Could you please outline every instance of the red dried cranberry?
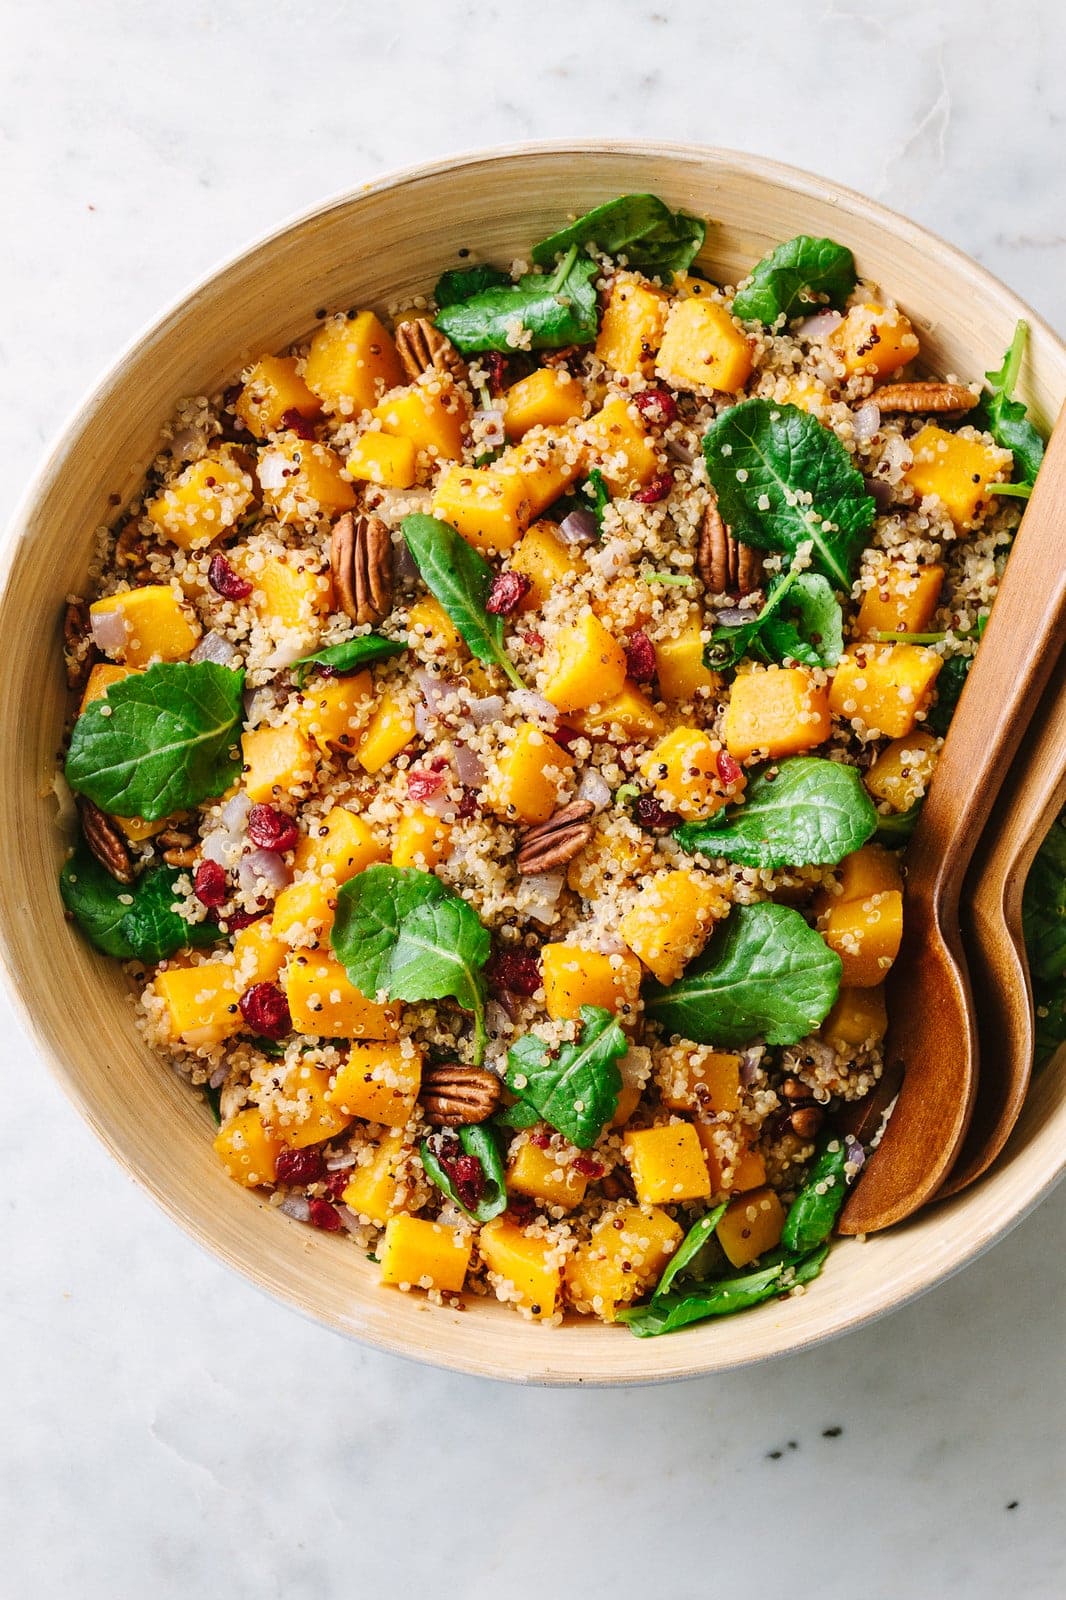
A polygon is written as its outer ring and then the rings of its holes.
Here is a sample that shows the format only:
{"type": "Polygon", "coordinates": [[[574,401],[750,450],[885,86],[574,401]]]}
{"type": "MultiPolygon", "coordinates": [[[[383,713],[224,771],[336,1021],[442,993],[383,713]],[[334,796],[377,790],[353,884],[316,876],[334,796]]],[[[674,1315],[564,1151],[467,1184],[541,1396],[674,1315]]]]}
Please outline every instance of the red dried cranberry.
{"type": "Polygon", "coordinates": [[[312,422],[294,408],[290,408],[283,413],[279,420],[280,428],[294,433],[302,440],[314,440],[316,436],[312,422]]]}
{"type": "Polygon", "coordinates": [[[407,786],[409,797],[416,801],[422,801],[437,793],[445,781],[443,773],[423,768],[409,770],[407,777],[407,786]]]}
{"type": "Polygon", "coordinates": [[[504,570],[497,573],[493,579],[489,595],[485,603],[485,610],[493,615],[508,616],[515,611],[529,592],[532,585],[528,577],[512,570],[504,570]]]}
{"type": "Polygon", "coordinates": [[[678,409],[675,397],[663,388],[648,388],[632,397],[642,417],[653,426],[665,427],[675,420],[678,414],[678,409]]]}
{"type": "Polygon", "coordinates": [[[220,864],[211,860],[205,860],[196,867],[193,884],[195,897],[207,908],[216,908],[223,904],[228,895],[228,889],[225,871],[220,864]]]}
{"type": "Polygon", "coordinates": [[[532,1131],[529,1136],[529,1142],[537,1148],[546,1149],[551,1147],[551,1135],[547,1130],[537,1128],[532,1131]]]}
{"type": "Polygon", "coordinates": [[[209,567],[208,576],[209,585],[224,599],[236,601],[245,599],[252,593],[253,587],[251,582],[241,577],[222,554],[218,553],[212,557],[209,567]]]}
{"type": "Polygon", "coordinates": [[[723,786],[729,788],[735,785],[742,775],[740,764],[724,749],[717,753],[716,760],[717,774],[723,786]]]}
{"type": "Polygon", "coordinates": [[[487,373],[490,393],[493,397],[499,396],[507,386],[508,363],[506,358],[501,352],[490,351],[483,354],[482,361],[487,373]]]}
{"type": "Polygon", "coordinates": [[[638,682],[647,682],[654,678],[657,664],[654,644],[643,630],[638,630],[629,636],[625,646],[627,676],[638,682]]]}
{"type": "Polygon", "coordinates": [[[510,1195],[508,1198],[507,1213],[518,1225],[524,1227],[531,1223],[537,1215],[537,1204],[532,1198],[524,1195],[510,1195]]]}
{"type": "Polygon", "coordinates": [[[581,1154],[575,1157],[571,1164],[574,1171],[590,1180],[596,1180],[603,1176],[605,1168],[601,1162],[589,1156],[581,1154]]]}
{"type": "Polygon", "coordinates": [[[545,644],[543,636],[534,631],[528,631],[521,634],[522,639],[530,649],[538,653],[544,650],[545,644]]]}
{"type": "Polygon", "coordinates": [[[649,831],[672,828],[678,825],[682,819],[678,813],[667,810],[655,796],[641,795],[635,802],[633,810],[634,818],[640,827],[649,831]]]}
{"type": "Polygon", "coordinates": [[[315,1147],[295,1148],[286,1147],[279,1152],[276,1159],[276,1178],[278,1182],[289,1185],[311,1184],[322,1180],[325,1176],[325,1162],[321,1150],[315,1147]]]}
{"type": "Polygon", "coordinates": [[[477,814],[479,807],[478,792],[470,787],[464,787],[462,796],[456,809],[457,819],[466,820],[477,814]]]}
{"type": "Polygon", "coordinates": [[[646,504],[653,504],[661,501],[669,494],[674,485],[674,478],[671,472],[659,473],[651,479],[647,486],[633,494],[631,498],[637,503],[646,504]]]}
{"type": "Polygon", "coordinates": [[[550,736],[565,750],[569,751],[575,743],[586,736],[579,731],[565,724],[558,724],[550,736]]]}
{"type": "Polygon", "coordinates": [[[282,852],[295,848],[299,836],[295,821],[285,813],[270,805],[260,803],[252,805],[248,814],[247,827],[248,836],[256,847],[272,852],[282,852]]]}
{"type": "Polygon", "coordinates": [[[309,1212],[309,1222],[315,1227],[325,1231],[341,1231],[343,1227],[343,1222],[338,1212],[330,1202],[321,1198],[312,1198],[308,1200],[309,1212]]]}
{"type": "Polygon", "coordinates": [[[223,931],[227,933],[235,933],[261,919],[266,913],[262,910],[251,912],[238,910],[230,913],[219,924],[223,931]]]}
{"type": "Polygon", "coordinates": [[[473,1211],[481,1199],[484,1192],[485,1182],[485,1175],[480,1163],[476,1157],[464,1154],[455,1161],[452,1179],[460,1203],[468,1210],[473,1211]]]}
{"type": "Polygon", "coordinates": [[[486,976],[489,987],[494,991],[504,991],[524,997],[531,997],[541,985],[541,975],[538,957],[530,951],[500,951],[493,955],[486,967],[486,976]]]}
{"type": "Polygon", "coordinates": [[[335,1199],[342,1199],[344,1191],[352,1180],[352,1169],[341,1169],[327,1174],[324,1180],[329,1194],[335,1199]]]}
{"type": "Polygon", "coordinates": [[[286,996],[279,986],[270,982],[263,982],[252,986],[241,996],[239,1004],[242,1015],[254,1032],[263,1037],[277,1040],[288,1034],[293,1027],[286,996]]]}

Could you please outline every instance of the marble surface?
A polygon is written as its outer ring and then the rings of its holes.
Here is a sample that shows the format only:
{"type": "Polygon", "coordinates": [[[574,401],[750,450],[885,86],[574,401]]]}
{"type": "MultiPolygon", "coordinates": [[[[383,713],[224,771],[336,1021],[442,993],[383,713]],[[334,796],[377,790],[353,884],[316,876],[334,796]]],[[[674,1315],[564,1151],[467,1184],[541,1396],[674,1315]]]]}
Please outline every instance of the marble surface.
{"type": "MultiPolygon", "coordinates": [[[[108,1161],[0,1004],[4,1067],[0,1459],[0,1595],[91,1600],[133,1595],[310,1600],[335,1594],[428,1591],[466,1596],[584,1594],[759,1597],[1052,1597],[1063,1593],[1063,1189],[978,1264],[906,1311],[833,1346],[759,1370],[657,1390],[576,1393],[517,1391],[411,1366],[346,1343],[268,1302],[203,1255],[108,1161]]],[[[752,0],[730,9],[689,0],[540,0],[536,7],[430,0],[372,6],[357,0],[192,0],[162,8],[124,0],[2,0],[0,17],[0,195],[6,220],[0,251],[0,512],[5,517],[71,405],[140,325],[213,263],[288,214],[386,168],[464,148],[541,137],[634,135],[703,140],[777,156],[852,184],[933,226],[1007,279],[1060,329],[1066,329],[1066,165],[1061,161],[1065,22],[1057,0],[1036,0],[1012,21],[991,1],[752,0]]]]}

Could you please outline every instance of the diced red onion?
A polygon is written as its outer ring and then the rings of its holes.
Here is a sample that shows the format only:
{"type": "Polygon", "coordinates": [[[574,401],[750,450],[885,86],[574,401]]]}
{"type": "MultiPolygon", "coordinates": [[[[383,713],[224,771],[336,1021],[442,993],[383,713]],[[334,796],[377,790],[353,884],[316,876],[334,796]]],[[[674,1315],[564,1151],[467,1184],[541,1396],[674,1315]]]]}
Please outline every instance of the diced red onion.
{"type": "Polygon", "coordinates": [[[893,494],[891,485],[887,482],[874,476],[865,476],[864,481],[867,491],[875,501],[878,511],[885,512],[892,504],[893,494]]]}
{"type": "Polygon", "coordinates": [[[455,764],[460,783],[465,787],[479,789],[485,784],[486,772],[479,756],[466,745],[458,744],[455,747],[455,764]]]}
{"type": "Polygon", "coordinates": [[[817,342],[824,339],[838,327],[843,320],[841,312],[834,310],[824,310],[813,315],[798,323],[793,331],[795,336],[802,340],[817,342]]]}
{"type": "Polygon", "coordinates": [[[505,700],[500,696],[487,696],[471,699],[468,703],[468,709],[472,722],[478,727],[497,722],[503,718],[505,710],[505,700]]]}
{"type": "Polygon", "coordinates": [[[597,517],[592,511],[579,508],[569,513],[558,525],[558,533],[564,542],[574,547],[587,545],[596,542],[599,537],[599,525],[597,517]]]}
{"type": "Polygon", "coordinates": [[[91,627],[93,640],[97,647],[106,654],[114,656],[124,649],[128,634],[128,627],[125,615],[119,610],[91,614],[91,627]]]}
{"type": "Polygon", "coordinates": [[[486,1023],[489,1033],[495,1035],[506,1035],[512,1032],[513,1017],[504,1004],[497,1000],[488,1000],[486,1007],[486,1023]]]}
{"type": "Polygon", "coordinates": [[[448,677],[443,677],[421,668],[414,675],[414,681],[430,714],[441,716],[443,703],[454,695],[456,690],[456,680],[448,677]]]}
{"type": "Polygon", "coordinates": [[[563,874],[549,873],[524,877],[520,883],[518,893],[519,908],[527,917],[548,926],[555,919],[555,909],[563,888],[565,879],[563,874]]]}
{"type": "Polygon", "coordinates": [[[354,1151],[343,1151],[326,1157],[325,1164],[328,1171],[336,1171],[347,1170],[356,1165],[358,1161],[358,1153],[354,1151]]]}
{"type": "Polygon", "coordinates": [[[238,865],[238,881],[244,894],[254,894],[259,880],[264,880],[269,888],[279,893],[291,881],[291,870],[277,852],[258,849],[246,855],[238,865]]]}
{"type": "Polygon", "coordinates": [[[418,567],[404,539],[400,539],[393,545],[393,577],[397,586],[405,588],[416,584],[420,576],[418,567]]]}
{"type": "Polygon", "coordinates": [[[220,1063],[211,1074],[208,1080],[209,1086],[213,1089],[219,1089],[225,1081],[229,1069],[225,1063],[220,1063]]]}
{"type": "Polygon", "coordinates": [[[558,723],[560,713],[547,699],[531,690],[521,689],[513,691],[510,697],[512,703],[525,717],[542,721],[553,727],[558,723]]]}
{"type": "Polygon", "coordinates": [[[878,432],[881,422],[880,409],[874,401],[868,400],[853,413],[853,436],[857,442],[865,442],[873,438],[878,432]]]}
{"type": "Polygon", "coordinates": [[[362,1239],[366,1233],[366,1225],[360,1221],[356,1212],[344,1204],[338,1204],[337,1209],[344,1227],[350,1234],[362,1239]]]}
{"type": "Polygon", "coordinates": [[[479,409],[473,413],[472,423],[480,448],[485,451],[501,448],[505,443],[504,413],[500,408],[492,407],[479,409]]]}
{"type": "Polygon", "coordinates": [[[243,834],[246,824],[251,805],[250,798],[245,790],[241,790],[226,803],[221,812],[221,820],[224,827],[232,834],[243,834]]]}
{"type": "Polygon", "coordinates": [[[607,580],[612,580],[632,564],[631,553],[626,543],[620,539],[612,539],[590,557],[590,563],[607,580]]]}
{"type": "Polygon", "coordinates": [[[577,799],[587,801],[593,805],[597,814],[608,808],[611,802],[612,791],[597,769],[588,769],[583,776],[577,794],[577,799]]]}
{"type": "Polygon", "coordinates": [[[278,1209],[288,1216],[301,1223],[308,1223],[310,1219],[310,1208],[308,1200],[305,1196],[294,1194],[288,1194],[279,1202],[278,1209]]]}
{"type": "Polygon", "coordinates": [[[235,646],[223,636],[213,631],[206,633],[192,652],[190,658],[193,663],[209,662],[221,665],[225,665],[232,659],[236,652],[235,646]]]}
{"type": "Polygon", "coordinates": [[[651,1051],[647,1047],[631,1046],[617,1063],[624,1087],[642,1089],[650,1076],[651,1070],[651,1051]]]}
{"type": "Polygon", "coordinates": [[[257,467],[257,474],[262,488],[266,490],[277,490],[283,488],[287,480],[287,475],[291,470],[291,463],[285,454],[276,450],[269,450],[260,454],[257,467]]]}
{"type": "Polygon", "coordinates": [[[865,1152],[861,1143],[848,1134],[845,1138],[845,1150],[846,1164],[857,1172],[861,1169],[865,1162],[865,1152]]]}
{"type": "Polygon", "coordinates": [[[756,1081],[765,1047],[757,1046],[742,1052],[739,1074],[741,1084],[745,1087],[749,1087],[756,1081]]]}
{"type": "Polygon", "coordinates": [[[682,464],[690,467],[695,465],[697,458],[691,449],[680,440],[671,440],[666,443],[666,453],[672,459],[682,464]]]}
{"type": "Polygon", "coordinates": [[[62,831],[66,832],[77,825],[78,815],[74,796],[61,771],[57,769],[53,776],[52,787],[57,803],[56,825],[62,831]]]}
{"type": "Polygon", "coordinates": [[[231,865],[235,854],[240,848],[240,842],[224,828],[217,828],[203,838],[201,849],[204,858],[226,868],[231,865]]]}
{"type": "Polygon", "coordinates": [[[264,663],[265,667],[273,671],[283,671],[309,652],[312,646],[306,638],[292,638],[275,646],[264,663]]]}

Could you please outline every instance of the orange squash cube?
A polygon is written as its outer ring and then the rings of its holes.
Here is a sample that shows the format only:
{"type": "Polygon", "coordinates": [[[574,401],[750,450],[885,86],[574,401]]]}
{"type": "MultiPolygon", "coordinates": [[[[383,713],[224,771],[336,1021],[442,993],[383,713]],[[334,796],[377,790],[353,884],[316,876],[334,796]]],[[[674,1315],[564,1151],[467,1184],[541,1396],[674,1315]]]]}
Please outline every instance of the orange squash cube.
{"type": "Polygon", "coordinates": [[[485,1224],[478,1235],[478,1251],[488,1270],[509,1298],[517,1296],[515,1303],[535,1319],[549,1319],[554,1315],[561,1288],[562,1268],[557,1245],[551,1240],[527,1236],[521,1227],[504,1214],[485,1224]]]}
{"type": "Polygon", "coordinates": [[[548,678],[542,689],[543,696],[560,710],[566,712],[579,710],[609,701],[621,692],[626,679],[626,658],[624,648],[606,629],[591,609],[584,609],[575,622],[562,626],[551,643],[547,667],[548,678]]]}
{"type": "Polygon", "coordinates": [[[425,871],[433,871],[448,852],[452,828],[445,820],[422,808],[417,807],[400,818],[391,857],[392,865],[401,868],[415,867],[425,871]]]}
{"type": "Polygon", "coordinates": [[[902,892],[903,885],[899,860],[895,854],[879,844],[867,844],[843,858],[837,869],[838,893],[828,895],[828,903],[845,902],[864,899],[870,895],[890,891],[902,892]]]}
{"type": "Polygon", "coordinates": [[[691,1123],[680,1122],[652,1128],[632,1131],[626,1138],[623,1151],[629,1166],[637,1198],[642,1204],[671,1204],[708,1197],[711,1192],[710,1178],[696,1131],[691,1123]]]}
{"type": "Polygon", "coordinates": [[[677,389],[739,393],[747,382],[752,370],[752,353],[748,338],[726,307],[709,299],[695,297],[674,302],[670,310],[656,364],[656,372],[677,389]]]}
{"type": "Polygon", "coordinates": [[[401,1043],[352,1043],[348,1061],[339,1068],[328,1098],[330,1104],[350,1117],[357,1117],[396,1128],[405,1126],[414,1110],[421,1082],[423,1058],[421,1050],[406,1041],[401,1043]]]}
{"type": "Polygon", "coordinates": [[[850,988],[869,988],[881,985],[899,952],[903,928],[903,895],[897,890],[884,890],[860,899],[836,899],[819,919],[819,926],[826,944],[838,954],[842,963],[841,985],[850,988]]]}
{"type": "Polygon", "coordinates": [[[887,1031],[887,1007],[883,985],[864,988],[841,988],[836,1001],[820,1027],[819,1036],[841,1055],[853,1056],[857,1051],[875,1048],[883,1039],[887,1031]]]}
{"type": "Polygon", "coordinates": [[[185,550],[204,548],[237,523],[253,498],[254,484],[242,461],[231,448],[223,447],[186,466],[172,485],[164,490],[147,504],[145,512],[161,536],[185,550]]]}
{"type": "Polygon", "coordinates": [[[357,758],[364,771],[370,774],[376,773],[401,753],[415,736],[416,728],[413,712],[406,700],[397,691],[387,690],[381,697],[358,746],[357,758]]]}
{"type": "Polygon", "coordinates": [[[239,930],[233,937],[234,978],[241,991],[263,982],[275,982],[289,953],[289,945],[274,936],[271,917],[265,916],[239,930]]]}
{"type": "Polygon", "coordinates": [[[639,994],[642,972],[639,961],[630,954],[618,952],[609,954],[572,945],[549,943],[541,947],[542,981],[545,993],[545,1008],[549,1017],[556,1019],[578,1019],[583,1005],[602,1007],[626,1019],[633,1016],[639,1003],[639,994]]]}
{"type": "Polygon", "coordinates": [[[336,885],[342,884],[369,866],[388,859],[388,852],[362,817],[341,806],[335,806],[326,815],[311,822],[307,833],[299,840],[294,858],[294,865],[297,871],[316,874],[336,885]]]}
{"type": "Polygon", "coordinates": [[[125,666],[131,669],[145,667],[154,661],[172,662],[187,659],[200,637],[200,626],[168,585],[149,585],[96,600],[89,608],[91,618],[119,614],[126,628],[124,643],[116,652],[125,666]]]}
{"type": "Polygon", "coordinates": [[[625,396],[614,396],[605,403],[601,410],[581,425],[580,432],[611,493],[617,496],[626,495],[647,484],[660,469],[660,458],[653,439],[643,427],[637,409],[625,396]]]}
{"type": "Polygon", "coordinates": [[[840,659],[829,691],[828,704],[832,713],[871,737],[880,735],[895,739],[911,734],[919,715],[927,706],[943,659],[929,648],[907,644],[890,645],[856,645],[840,659]]]}
{"type": "Polygon", "coordinates": [[[403,1185],[401,1175],[404,1164],[411,1152],[403,1129],[389,1131],[375,1144],[370,1161],[357,1166],[342,1195],[343,1202],[359,1216],[383,1227],[395,1210],[401,1209],[403,1185]]]}
{"type": "Polygon", "coordinates": [[[323,403],[327,411],[350,417],[373,406],[386,392],[404,383],[405,375],[391,337],[373,311],[363,311],[353,318],[340,315],[324,321],[313,336],[304,370],[304,381],[323,403]]]}
{"type": "Polygon", "coordinates": [[[936,612],[944,577],[944,567],[937,565],[911,568],[900,562],[889,562],[881,568],[872,587],[865,591],[856,621],[855,630],[856,637],[866,637],[876,633],[919,633],[927,631],[936,612]]]}
{"type": "Polygon", "coordinates": [[[255,437],[263,440],[283,426],[282,420],[287,412],[295,412],[311,421],[320,415],[323,403],[309,388],[297,370],[298,364],[296,358],[265,355],[248,372],[234,407],[236,414],[255,437]]]}
{"type": "Polygon", "coordinates": [[[805,668],[773,668],[739,674],[734,680],[725,717],[725,735],[728,752],[739,760],[746,760],[758,754],[761,758],[771,759],[804,753],[825,742],[831,734],[830,698],[827,686],[816,682],[805,668]]]}
{"type": "Polygon", "coordinates": [[[546,821],[560,805],[575,761],[555,740],[532,723],[522,723],[516,730],[510,742],[497,761],[496,770],[489,782],[489,800],[494,810],[505,819],[530,824],[546,821]]]}
{"type": "Polygon", "coordinates": [[[656,795],[667,809],[691,820],[712,814],[728,803],[742,798],[746,782],[744,774],[727,789],[720,778],[718,759],[722,749],[720,741],[701,729],[681,726],[673,730],[639,761],[639,770],[653,785],[656,795]]]}
{"type": "Polygon", "coordinates": [[[409,644],[419,655],[438,656],[458,661],[464,660],[469,654],[462,636],[439,602],[434,597],[425,597],[410,607],[408,613],[409,644]]]}
{"type": "Polygon", "coordinates": [[[417,480],[417,447],[410,438],[396,437],[384,431],[370,431],[360,436],[353,445],[346,461],[346,469],[351,479],[384,487],[404,489],[412,487],[417,480]]]}
{"type": "Polygon", "coordinates": [[[386,434],[410,441],[418,452],[424,452],[434,461],[455,461],[461,459],[470,416],[469,402],[453,380],[435,373],[389,395],[372,412],[386,434]]]}
{"type": "Polygon", "coordinates": [[[607,1214],[593,1226],[589,1240],[578,1247],[565,1263],[566,1294],[576,1310],[595,1314],[608,1323],[616,1320],[618,1312],[657,1283],[684,1235],[682,1229],[666,1212],[658,1208],[623,1204],[607,1214]]]}
{"type": "Polygon", "coordinates": [[[213,1145],[231,1179],[248,1188],[271,1185],[275,1181],[277,1157],[282,1147],[281,1142],[266,1126],[257,1106],[250,1106],[239,1112],[216,1133],[213,1145]]]}
{"type": "Polygon", "coordinates": [[[351,509],[357,503],[353,484],[343,474],[343,462],[327,445],[304,440],[295,435],[280,435],[273,444],[260,452],[258,472],[265,499],[281,521],[311,518],[318,514],[333,515],[351,509]]]}
{"type": "Polygon", "coordinates": [[[716,920],[728,914],[730,902],[720,889],[702,874],[682,869],[661,874],[645,884],[619,924],[619,935],[661,984],[669,985],[679,977],[686,966],[704,948],[716,920]]]}
{"type": "Polygon", "coordinates": [[[614,280],[602,315],[594,354],[604,365],[623,376],[650,371],[655,355],[662,342],[669,302],[664,291],[620,273],[614,280]]]}
{"type": "Polygon", "coordinates": [[[631,680],[627,679],[618,693],[595,707],[572,713],[571,725],[590,736],[614,737],[617,742],[638,743],[662,735],[665,725],[649,697],[631,680]]]}
{"type": "Polygon", "coordinates": [[[275,727],[267,726],[244,732],[241,741],[245,789],[253,803],[276,801],[311,783],[316,772],[312,747],[298,728],[291,724],[284,723],[275,727]]]}
{"type": "Polygon", "coordinates": [[[381,1282],[454,1293],[462,1290],[473,1247],[472,1236],[444,1225],[403,1214],[388,1218],[380,1246],[381,1282]]]}
{"type": "Polygon", "coordinates": [[[766,1182],[766,1164],[761,1153],[744,1142],[738,1155],[727,1160],[723,1159],[719,1143],[719,1130],[716,1125],[698,1120],[694,1125],[702,1148],[710,1179],[713,1196],[720,1197],[729,1194],[740,1194],[764,1186],[766,1182]]]}
{"type": "Polygon", "coordinates": [[[91,669],[79,706],[79,715],[90,704],[105,697],[110,686],[134,674],[134,669],[120,665],[107,662],[97,662],[91,669]]]}
{"type": "Polygon", "coordinates": [[[508,1190],[529,1196],[547,1205],[567,1211],[573,1210],[584,1198],[589,1180],[568,1161],[557,1159],[560,1154],[551,1148],[543,1149],[525,1140],[510,1157],[506,1176],[508,1190]]]}
{"type": "Polygon", "coordinates": [[[231,564],[240,575],[253,585],[253,591],[247,602],[259,620],[273,632],[294,632],[312,637],[317,634],[320,619],[332,609],[332,587],[328,573],[320,572],[316,563],[300,551],[292,550],[276,555],[265,555],[238,549],[229,556],[231,564]]]}
{"type": "Polygon", "coordinates": [[[657,640],[655,644],[658,686],[661,698],[668,702],[691,702],[703,694],[712,695],[720,688],[721,678],[704,664],[704,648],[699,617],[691,616],[677,635],[657,640]]]}
{"type": "Polygon", "coordinates": [[[188,967],[176,967],[157,973],[151,987],[155,997],[163,1005],[163,1021],[169,1041],[174,1044],[183,1044],[191,1048],[214,1047],[242,1030],[244,1023],[239,1008],[234,969],[228,962],[215,960],[188,967]]]}
{"type": "Polygon", "coordinates": [[[298,1149],[312,1146],[333,1138],[348,1126],[352,1118],[331,1102],[329,1091],[331,1074],[330,1069],[303,1061],[296,1069],[294,1079],[286,1085],[286,1099],[296,1102],[298,1109],[274,1116],[265,1111],[265,1120],[276,1137],[290,1148],[298,1149]]]}
{"type": "Polygon", "coordinates": [[[335,881],[306,878],[285,887],[276,897],[270,922],[272,937],[287,948],[316,948],[327,943],[335,918],[337,885],[335,881]]]}
{"type": "Polygon", "coordinates": [[[557,534],[553,524],[541,521],[533,524],[523,536],[511,554],[510,568],[530,580],[530,589],[518,607],[521,612],[542,607],[552,592],[582,570],[584,563],[569,551],[557,534]]]}
{"type": "Polygon", "coordinates": [[[735,1112],[739,1105],[741,1057],[737,1054],[717,1051],[709,1047],[684,1043],[669,1047],[659,1052],[656,1073],[662,1104],[674,1111],[694,1111],[702,1114],[735,1112]]]}
{"type": "Polygon", "coordinates": [[[898,370],[916,357],[919,349],[919,341],[908,318],[896,308],[888,309],[876,303],[866,303],[852,307],[839,325],[828,337],[828,346],[842,361],[846,375],[871,374],[876,378],[882,378],[898,370]]]}
{"type": "Polygon", "coordinates": [[[995,493],[995,479],[1009,472],[1013,459],[1011,452],[986,442],[928,424],[911,441],[913,463],[903,476],[919,497],[936,496],[958,530],[965,530],[971,527],[991,494],[995,493]]]}
{"type": "Polygon", "coordinates": [[[323,755],[328,756],[336,750],[348,755],[353,750],[369,716],[373,692],[372,675],[368,671],[346,676],[317,680],[315,687],[302,693],[295,715],[296,722],[305,736],[313,741],[323,755]]]}
{"type": "Polygon", "coordinates": [[[519,440],[534,427],[548,427],[561,425],[580,417],[583,409],[584,395],[581,384],[563,367],[547,367],[538,369],[509,388],[503,398],[505,432],[509,440],[519,440]]]}
{"type": "Polygon", "coordinates": [[[924,794],[934,773],[941,741],[931,732],[916,729],[908,736],[894,740],[883,749],[864,776],[864,785],[875,801],[886,803],[896,812],[908,811],[924,794]]]}
{"type": "Polygon", "coordinates": [[[451,525],[476,549],[490,554],[507,551],[518,541],[530,521],[531,505],[527,480],[516,472],[502,473],[495,467],[478,468],[459,466],[446,470],[437,481],[431,508],[432,514],[451,525]]]}
{"type": "Polygon", "coordinates": [[[295,1031],[314,1037],[385,1040],[394,1038],[398,1030],[399,1005],[382,1005],[367,998],[352,984],[340,963],[322,954],[296,954],[290,961],[283,974],[283,982],[295,1031]]]}
{"type": "Polygon", "coordinates": [[[737,1268],[745,1266],[780,1242],[786,1214],[775,1191],[769,1187],[750,1191],[731,1202],[716,1229],[716,1236],[731,1264],[737,1268]]]}

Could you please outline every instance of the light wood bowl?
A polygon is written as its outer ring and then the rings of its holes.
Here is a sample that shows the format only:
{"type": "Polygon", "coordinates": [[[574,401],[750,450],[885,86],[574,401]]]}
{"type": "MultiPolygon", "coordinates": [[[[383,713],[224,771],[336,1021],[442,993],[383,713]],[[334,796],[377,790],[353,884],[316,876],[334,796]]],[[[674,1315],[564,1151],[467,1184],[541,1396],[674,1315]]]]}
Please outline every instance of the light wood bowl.
{"type": "Polygon", "coordinates": [[[1038,1078],[1006,1156],[980,1185],[892,1233],[834,1247],[823,1275],[803,1297],[648,1342],[584,1318],[552,1330],[530,1325],[496,1302],[470,1297],[462,1315],[378,1286],[376,1270],[350,1242],[297,1225],[227,1179],[211,1148],[207,1108],[141,1041],[120,968],[96,953],[65,923],[55,883],[63,848],[48,790],[65,711],[58,626],[65,595],[84,588],[93,531],[133,492],[178,397],[211,391],[257,354],[279,348],[311,328],[316,308],[388,303],[428,289],[461,248],[506,264],[572,214],[626,191],[649,191],[711,220],[702,265],[719,281],[734,284],[771,245],[800,232],[832,236],[854,248],[860,271],[894,295],[918,327],[929,366],[971,379],[997,363],[1021,314],[1034,330],[1022,390],[1042,424],[1050,425],[1066,395],[1066,347],[1015,296],[967,258],[932,235],[853,193],[789,168],[719,150],[656,144],[585,143],[526,147],[460,158],[398,174],[327,204],[263,240],[201,284],[130,347],[65,430],[20,509],[6,547],[0,619],[5,679],[0,728],[5,755],[0,793],[0,934],[9,983],[42,1056],[110,1152],[193,1237],[256,1284],[327,1325],[388,1351],[477,1374],[526,1382],[610,1384],[669,1379],[735,1367],[812,1345],[896,1308],[967,1263],[1026,1214],[1060,1177],[1066,1150],[1065,1061],[1038,1078]]]}

